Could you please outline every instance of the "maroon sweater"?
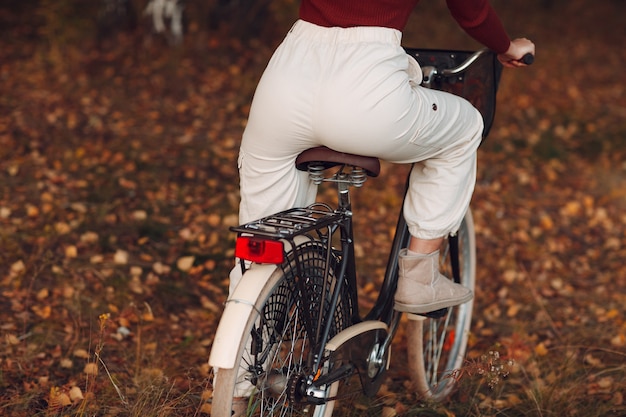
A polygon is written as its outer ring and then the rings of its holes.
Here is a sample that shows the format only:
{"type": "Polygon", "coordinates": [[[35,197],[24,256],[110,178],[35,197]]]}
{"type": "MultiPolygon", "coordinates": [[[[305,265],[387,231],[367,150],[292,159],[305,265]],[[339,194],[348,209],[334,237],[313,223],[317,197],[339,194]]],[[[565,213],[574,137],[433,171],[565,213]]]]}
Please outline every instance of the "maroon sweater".
{"type": "MultiPolygon", "coordinates": [[[[375,26],[392,28],[402,31],[407,23],[410,14],[420,0],[302,0],[300,8],[300,19],[320,26],[333,27],[375,26]]],[[[452,15],[461,27],[472,37],[497,53],[503,53],[509,48],[510,40],[499,18],[493,9],[488,0],[445,0],[452,15]]]]}

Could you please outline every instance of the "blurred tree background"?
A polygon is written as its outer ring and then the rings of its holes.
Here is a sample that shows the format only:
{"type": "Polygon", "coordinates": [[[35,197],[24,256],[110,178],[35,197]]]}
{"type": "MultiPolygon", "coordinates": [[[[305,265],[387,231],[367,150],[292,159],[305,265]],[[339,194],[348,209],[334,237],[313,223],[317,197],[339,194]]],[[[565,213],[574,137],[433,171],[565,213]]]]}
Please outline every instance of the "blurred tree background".
{"type": "Polygon", "coordinates": [[[211,31],[220,30],[233,36],[242,37],[259,36],[275,29],[277,22],[285,20],[287,14],[291,20],[295,16],[297,5],[293,0],[272,1],[268,0],[155,0],[23,0],[3,0],[2,13],[3,32],[20,25],[24,35],[40,37],[63,46],[95,38],[102,40],[112,37],[118,32],[139,30],[150,31],[155,29],[151,21],[152,10],[160,9],[165,23],[170,24],[176,17],[172,18],[175,9],[180,9],[183,13],[182,22],[185,32],[211,31]]]}

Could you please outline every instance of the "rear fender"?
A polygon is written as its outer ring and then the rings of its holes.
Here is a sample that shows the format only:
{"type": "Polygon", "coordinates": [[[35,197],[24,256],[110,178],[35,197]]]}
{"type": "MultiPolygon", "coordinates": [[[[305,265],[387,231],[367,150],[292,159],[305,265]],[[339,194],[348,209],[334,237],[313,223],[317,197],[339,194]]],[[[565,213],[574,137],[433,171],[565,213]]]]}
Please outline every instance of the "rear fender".
{"type": "Polygon", "coordinates": [[[219,368],[228,369],[233,368],[238,351],[238,345],[243,336],[247,320],[253,309],[259,294],[275,270],[280,268],[276,265],[264,265],[254,264],[243,276],[232,294],[228,299],[216,332],[209,359],[209,365],[219,368]]]}
{"type": "MultiPolygon", "coordinates": [[[[240,341],[244,335],[246,324],[262,290],[272,275],[280,266],[272,264],[253,264],[244,274],[227,301],[216,332],[209,359],[209,366],[231,370],[234,367],[240,341]]],[[[310,239],[305,236],[296,236],[294,240],[297,246],[310,239]]],[[[285,251],[291,251],[291,245],[284,240],[285,251]]]]}

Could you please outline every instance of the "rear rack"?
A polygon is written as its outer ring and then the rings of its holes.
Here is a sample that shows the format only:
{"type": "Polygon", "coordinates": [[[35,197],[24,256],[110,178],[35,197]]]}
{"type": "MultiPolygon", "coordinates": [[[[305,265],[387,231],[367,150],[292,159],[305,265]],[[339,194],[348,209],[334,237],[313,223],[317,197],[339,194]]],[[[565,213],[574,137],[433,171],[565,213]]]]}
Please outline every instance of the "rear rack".
{"type": "Polygon", "coordinates": [[[235,227],[230,228],[230,230],[238,233],[264,237],[272,239],[290,239],[297,235],[302,235],[314,230],[318,230],[341,223],[342,215],[333,211],[331,207],[321,203],[317,203],[304,208],[294,208],[257,220],[235,227]]]}

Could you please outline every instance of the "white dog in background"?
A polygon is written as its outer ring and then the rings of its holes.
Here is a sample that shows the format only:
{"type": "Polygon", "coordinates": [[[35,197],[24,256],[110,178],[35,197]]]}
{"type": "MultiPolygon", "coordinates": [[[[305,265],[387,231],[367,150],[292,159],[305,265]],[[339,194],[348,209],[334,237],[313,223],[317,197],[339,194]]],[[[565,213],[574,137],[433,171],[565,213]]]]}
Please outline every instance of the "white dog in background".
{"type": "Polygon", "coordinates": [[[184,7],[181,0],[150,0],[144,11],[144,15],[151,15],[154,29],[156,33],[168,35],[172,43],[179,44],[183,41],[183,11],[184,7]],[[167,30],[167,20],[169,20],[169,34],[167,30]]]}

